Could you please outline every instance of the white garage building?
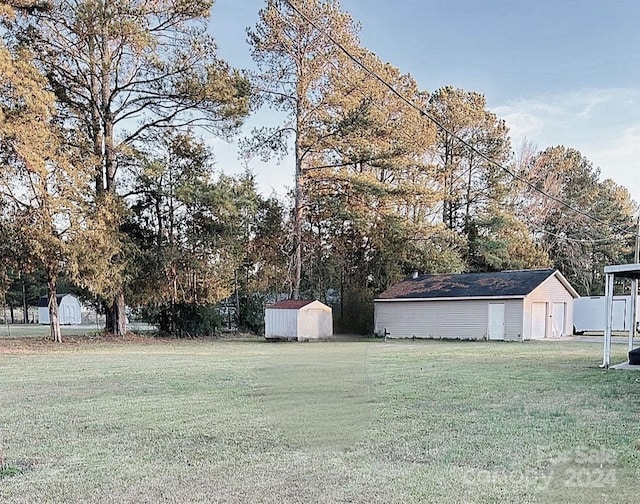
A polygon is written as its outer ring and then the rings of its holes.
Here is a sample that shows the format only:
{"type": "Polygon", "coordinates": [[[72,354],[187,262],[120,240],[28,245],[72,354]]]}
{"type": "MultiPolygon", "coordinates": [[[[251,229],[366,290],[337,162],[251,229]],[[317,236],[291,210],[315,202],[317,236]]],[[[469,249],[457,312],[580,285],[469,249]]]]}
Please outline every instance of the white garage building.
{"type": "Polygon", "coordinates": [[[375,333],[390,338],[421,338],[522,340],[554,338],[572,334],[573,300],[579,296],[560,272],[554,269],[521,270],[486,273],[414,275],[382,292],[374,301],[375,333]]]}
{"type": "Polygon", "coordinates": [[[318,301],[312,300],[284,300],[266,307],[265,312],[265,338],[270,339],[297,340],[302,341],[327,339],[332,337],[333,329],[332,308],[318,301]]]}

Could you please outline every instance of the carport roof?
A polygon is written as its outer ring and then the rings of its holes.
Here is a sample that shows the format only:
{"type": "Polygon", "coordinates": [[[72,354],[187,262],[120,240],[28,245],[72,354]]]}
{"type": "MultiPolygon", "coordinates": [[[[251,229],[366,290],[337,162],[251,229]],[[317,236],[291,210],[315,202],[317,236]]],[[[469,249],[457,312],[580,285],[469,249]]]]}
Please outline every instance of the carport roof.
{"type": "Polygon", "coordinates": [[[615,265],[605,266],[604,271],[605,274],[614,274],[616,277],[623,278],[640,279],[640,264],[636,263],[631,264],[615,265]]]}
{"type": "Polygon", "coordinates": [[[511,297],[525,297],[550,277],[555,275],[574,297],[579,297],[575,291],[564,277],[556,269],[537,269],[535,270],[516,270],[486,273],[440,274],[425,275],[407,279],[389,288],[380,294],[376,299],[382,300],[403,299],[468,298],[477,297],[483,298],[492,297],[500,298],[511,297]]]}

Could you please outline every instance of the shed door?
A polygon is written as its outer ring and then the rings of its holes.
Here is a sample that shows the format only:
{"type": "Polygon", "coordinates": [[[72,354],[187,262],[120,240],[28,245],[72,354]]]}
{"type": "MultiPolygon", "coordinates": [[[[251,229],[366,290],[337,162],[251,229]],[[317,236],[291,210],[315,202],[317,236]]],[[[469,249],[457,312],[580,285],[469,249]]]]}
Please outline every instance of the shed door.
{"type": "Polygon", "coordinates": [[[552,319],[553,325],[553,337],[560,337],[565,335],[565,311],[566,303],[553,303],[553,315],[552,319]]]}
{"type": "Polygon", "coordinates": [[[63,319],[60,323],[67,324],[73,324],[75,321],[74,313],[73,312],[73,308],[70,304],[66,303],[64,303],[62,313],[63,311],[63,319]]]}
{"type": "Polygon", "coordinates": [[[323,314],[323,310],[317,309],[310,309],[306,311],[306,332],[305,336],[312,338],[318,338],[322,337],[322,329],[321,325],[323,314]]]}
{"type": "Polygon", "coordinates": [[[488,338],[491,340],[505,340],[505,303],[489,303],[488,338]]]}
{"type": "Polygon", "coordinates": [[[542,339],[546,338],[546,320],[547,316],[546,311],[546,303],[534,302],[532,304],[531,327],[531,339],[542,339]]]}

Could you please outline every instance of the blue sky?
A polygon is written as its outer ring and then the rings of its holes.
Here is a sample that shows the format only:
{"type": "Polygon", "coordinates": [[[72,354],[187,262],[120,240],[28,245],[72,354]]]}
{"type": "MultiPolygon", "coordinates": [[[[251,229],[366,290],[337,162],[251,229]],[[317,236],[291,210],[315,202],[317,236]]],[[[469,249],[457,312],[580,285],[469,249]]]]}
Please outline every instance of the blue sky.
{"type": "MultiPolygon", "coordinates": [[[[361,25],[360,38],[363,45],[416,79],[421,89],[429,91],[448,85],[485,94],[490,109],[507,122],[515,149],[527,138],[540,150],[556,144],[576,148],[602,171],[602,178],[610,178],[629,189],[633,198],[640,203],[640,0],[341,0],[341,6],[361,25]]],[[[212,11],[211,31],[217,41],[220,55],[234,66],[245,68],[252,65],[246,40],[246,27],[256,25],[258,11],[266,2],[262,0],[217,0],[212,11]]],[[[290,164],[262,163],[255,159],[248,163],[266,194],[273,190],[280,193],[293,182],[293,169],[290,164]]],[[[227,145],[216,141],[214,147],[219,167],[228,174],[240,170],[235,144],[227,145]]],[[[263,113],[248,122],[254,124],[269,120],[269,114],[263,113]]]]}

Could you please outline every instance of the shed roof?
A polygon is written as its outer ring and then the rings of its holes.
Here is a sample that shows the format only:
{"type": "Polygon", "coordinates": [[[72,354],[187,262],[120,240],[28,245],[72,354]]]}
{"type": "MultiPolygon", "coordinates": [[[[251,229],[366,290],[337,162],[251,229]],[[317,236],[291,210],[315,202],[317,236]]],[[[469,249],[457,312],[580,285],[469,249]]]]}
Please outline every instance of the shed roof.
{"type": "MultiPolygon", "coordinates": [[[[38,307],[48,307],[48,296],[40,296],[38,304],[38,307]]],[[[56,295],[58,306],[61,302],[63,298],[69,295],[74,295],[72,294],[67,293],[63,294],[58,294],[56,295]]]]}
{"type": "Polygon", "coordinates": [[[476,297],[524,297],[529,294],[551,276],[555,275],[571,293],[574,297],[579,296],[563,276],[555,269],[537,269],[535,270],[517,270],[487,273],[443,274],[424,275],[407,279],[383,291],[376,299],[382,300],[403,299],[465,298],[476,297]]]}
{"type": "Polygon", "coordinates": [[[267,308],[272,309],[293,309],[291,310],[299,309],[309,304],[314,302],[314,300],[284,300],[275,303],[271,305],[267,306],[267,308]]]}

